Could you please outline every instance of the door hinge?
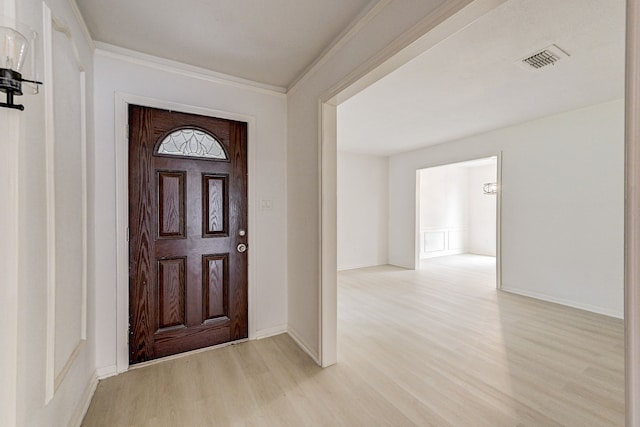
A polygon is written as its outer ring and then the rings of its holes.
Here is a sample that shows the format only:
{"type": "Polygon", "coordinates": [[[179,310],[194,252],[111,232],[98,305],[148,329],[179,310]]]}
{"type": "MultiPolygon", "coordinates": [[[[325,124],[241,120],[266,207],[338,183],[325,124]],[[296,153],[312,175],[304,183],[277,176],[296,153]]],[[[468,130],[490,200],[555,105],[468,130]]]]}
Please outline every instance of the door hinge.
{"type": "Polygon", "coordinates": [[[126,241],[129,242],[130,236],[130,229],[128,226],[126,229],[126,241]]]}

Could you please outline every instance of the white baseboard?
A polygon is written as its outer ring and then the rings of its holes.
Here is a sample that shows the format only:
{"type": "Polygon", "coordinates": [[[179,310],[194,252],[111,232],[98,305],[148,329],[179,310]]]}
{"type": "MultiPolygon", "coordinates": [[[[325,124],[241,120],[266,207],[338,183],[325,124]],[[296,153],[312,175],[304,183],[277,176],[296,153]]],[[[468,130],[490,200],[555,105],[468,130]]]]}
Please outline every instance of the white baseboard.
{"type": "Polygon", "coordinates": [[[372,267],[375,267],[383,265],[387,265],[387,261],[382,263],[378,263],[370,264],[369,263],[365,264],[358,264],[346,266],[338,266],[337,271],[343,271],[356,269],[372,267]]]}
{"type": "Polygon", "coordinates": [[[566,306],[612,317],[620,319],[624,318],[623,313],[613,310],[588,304],[584,304],[569,300],[555,297],[540,293],[503,286],[501,290],[507,292],[515,294],[533,298],[566,306]]]}
{"type": "Polygon", "coordinates": [[[97,369],[96,372],[97,379],[100,380],[108,378],[114,376],[118,374],[116,365],[111,365],[113,366],[109,366],[97,369]]]}
{"type": "Polygon", "coordinates": [[[287,332],[287,324],[281,325],[256,331],[254,334],[254,339],[258,340],[278,335],[282,334],[287,332]]]}
{"type": "Polygon", "coordinates": [[[440,251],[426,252],[420,253],[420,259],[427,259],[446,256],[457,255],[466,253],[466,249],[456,249],[454,250],[446,250],[440,251]]]}
{"type": "Polygon", "coordinates": [[[82,422],[87,412],[95,392],[98,384],[98,380],[97,371],[96,371],[87,385],[83,394],[82,399],[80,403],[77,407],[72,417],[69,425],[73,427],[81,427],[82,422]]]}
{"type": "Polygon", "coordinates": [[[290,326],[287,331],[288,334],[294,341],[317,365],[321,366],[320,357],[308,347],[300,337],[300,335],[293,329],[290,326]]]}

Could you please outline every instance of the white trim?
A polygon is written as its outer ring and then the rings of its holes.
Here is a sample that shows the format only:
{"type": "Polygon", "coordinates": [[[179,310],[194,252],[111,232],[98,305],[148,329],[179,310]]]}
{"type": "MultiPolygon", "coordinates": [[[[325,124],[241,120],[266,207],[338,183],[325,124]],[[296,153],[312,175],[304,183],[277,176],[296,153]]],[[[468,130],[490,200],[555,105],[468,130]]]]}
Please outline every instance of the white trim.
{"type": "MultiPolygon", "coordinates": [[[[46,327],[45,404],[49,403],[53,398],[55,390],[55,280],[56,273],[55,268],[55,187],[54,156],[55,128],[54,119],[53,84],[46,84],[44,88],[45,155],[46,197],[46,214],[47,277],[46,281],[47,297],[46,327]]],[[[45,2],[43,2],[43,40],[44,62],[44,81],[53,82],[53,56],[52,18],[51,11],[45,2]]]]}
{"type": "Polygon", "coordinates": [[[54,393],[62,383],[64,379],[69,372],[71,368],[78,356],[84,346],[85,340],[81,339],[78,342],[78,343],[70,355],[60,371],[54,378],[54,393]]]}
{"type": "MultiPolygon", "coordinates": [[[[388,74],[413,58],[506,1],[507,0],[476,0],[470,3],[470,0],[448,0],[371,58],[361,64],[334,86],[326,91],[320,98],[321,105],[337,105],[382,77],[388,74]]],[[[320,122],[321,133],[319,143],[319,182],[320,205],[319,210],[320,246],[319,305],[320,318],[319,329],[319,352],[328,360],[337,360],[337,332],[333,334],[334,328],[326,328],[323,324],[329,325],[336,320],[337,315],[332,312],[337,304],[328,295],[336,292],[337,284],[336,276],[325,275],[332,267],[337,251],[329,247],[336,239],[336,225],[331,225],[336,205],[335,196],[324,192],[325,180],[329,182],[336,177],[336,147],[323,147],[330,141],[322,141],[323,135],[331,136],[336,129],[328,129],[327,124],[320,122]],[[336,353],[329,356],[329,349],[335,349],[336,353]]],[[[320,120],[324,120],[322,112],[324,108],[320,108],[320,120]]]]}
{"type": "Polygon", "coordinates": [[[640,425],[640,24],[640,0],[627,0],[626,21],[626,106],[625,145],[625,292],[624,296],[625,324],[625,358],[626,384],[625,397],[626,427],[635,427],[640,425]]]}
{"type": "Polygon", "coordinates": [[[88,201],[87,168],[87,116],[86,93],[86,73],[81,70],[80,77],[80,92],[81,135],[81,171],[82,181],[81,185],[82,197],[82,277],[82,294],[81,299],[82,303],[81,314],[81,340],[87,340],[88,292],[87,288],[88,284],[88,201]]]}
{"type": "Polygon", "coordinates": [[[117,373],[127,372],[129,364],[128,346],[129,302],[128,282],[129,278],[128,211],[128,118],[127,105],[136,100],[116,92],[115,97],[115,106],[114,123],[116,171],[116,367],[117,373]]]}
{"type": "Polygon", "coordinates": [[[80,27],[80,29],[87,44],[93,52],[95,49],[95,45],[87,26],[83,16],[82,15],[77,4],[76,0],[67,0],[73,13],[77,23],[80,27]]]}
{"type": "Polygon", "coordinates": [[[505,292],[535,299],[574,308],[620,319],[623,319],[623,314],[619,312],[589,304],[581,304],[569,299],[559,298],[547,295],[547,294],[514,288],[508,286],[504,286],[500,289],[505,292]]]}
{"type": "Polygon", "coordinates": [[[108,366],[96,369],[96,376],[98,380],[109,378],[118,374],[116,365],[112,365],[108,366]]]}
{"type": "Polygon", "coordinates": [[[318,349],[321,366],[325,367],[335,364],[337,360],[337,171],[337,107],[328,103],[319,103],[319,154],[320,164],[318,168],[320,188],[319,194],[320,218],[319,234],[318,238],[321,246],[319,253],[320,276],[319,285],[319,338],[318,349]]]}
{"type": "MultiPolygon", "coordinates": [[[[255,131],[256,124],[253,116],[178,103],[171,101],[151,98],[125,93],[115,92],[115,138],[116,172],[116,299],[117,318],[116,333],[116,365],[118,374],[129,370],[128,339],[129,285],[128,198],[128,105],[131,104],[239,121],[247,122],[248,200],[248,248],[255,247],[255,234],[256,210],[253,202],[257,200],[255,180],[255,162],[257,143],[255,131]]],[[[250,249],[248,256],[248,339],[256,339],[255,325],[256,275],[253,253],[250,249]]]]}
{"type": "MultiPolygon", "coordinates": [[[[284,128],[284,151],[283,155],[284,167],[284,225],[284,231],[283,235],[284,243],[284,255],[289,253],[289,218],[288,193],[289,189],[288,170],[289,149],[288,122],[288,103],[285,101],[284,128]]],[[[285,293],[284,309],[285,313],[284,317],[288,330],[289,314],[289,293],[290,289],[289,284],[289,256],[284,256],[280,258],[283,259],[285,293]]]]}
{"type": "Polygon", "coordinates": [[[255,332],[254,339],[258,340],[275,336],[280,335],[287,332],[287,324],[277,326],[260,330],[255,332]]]}
{"type": "MultiPolygon", "coordinates": [[[[455,157],[451,160],[438,160],[433,162],[429,162],[421,165],[418,169],[427,169],[435,167],[445,166],[453,164],[461,163],[494,157],[501,158],[501,151],[486,151],[488,152],[483,152],[471,154],[465,154],[463,153],[455,157]]],[[[442,144],[447,144],[447,142],[443,142],[442,144]]]]}
{"type": "MultiPolygon", "coordinates": [[[[423,254],[418,253],[419,259],[416,265],[416,269],[419,269],[419,264],[421,260],[431,259],[445,256],[460,255],[468,252],[464,249],[455,249],[451,250],[445,250],[430,252],[423,254]]],[[[420,223],[417,220],[416,223],[420,223]]]]}
{"type": "Polygon", "coordinates": [[[316,364],[321,366],[321,362],[317,355],[312,351],[310,349],[308,345],[304,342],[299,333],[289,326],[287,332],[287,333],[300,348],[313,360],[316,364]]]}
{"type": "Polygon", "coordinates": [[[356,264],[338,267],[337,270],[338,272],[351,270],[358,269],[368,268],[372,267],[376,267],[384,265],[389,265],[388,263],[384,263],[382,264],[356,264]]]}
{"type": "Polygon", "coordinates": [[[502,202],[503,194],[502,190],[503,182],[502,166],[503,158],[503,152],[499,151],[496,156],[497,157],[496,172],[497,191],[496,196],[496,258],[496,289],[501,290],[503,285],[502,276],[502,266],[503,262],[502,255],[502,202]]]}
{"type": "Polygon", "coordinates": [[[174,74],[197,79],[259,93],[282,98],[286,97],[286,90],[281,87],[265,84],[217,72],[203,68],[190,65],[154,56],[100,42],[95,42],[95,54],[103,57],[126,62],[174,74]]]}
{"type": "Polygon", "coordinates": [[[98,385],[98,378],[96,372],[94,374],[86,386],[79,405],[77,405],[73,415],[72,416],[70,421],[69,426],[74,427],[81,427],[84,418],[89,408],[92,399],[95,393],[96,389],[98,385]]]}
{"type": "MultiPolygon", "coordinates": [[[[421,188],[421,170],[424,168],[419,168],[415,170],[414,191],[414,206],[413,219],[414,229],[413,234],[414,260],[413,269],[419,269],[421,260],[421,244],[420,239],[422,235],[420,221],[421,214],[420,210],[421,188]]],[[[390,181],[388,181],[389,193],[391,190],[390,181]]],[[[388,205],[386,209],[389,209],[388,205]]]]}
{"type": "Polygon", "coordinates": [[[76,60],[76,62],[80,72],[84,72],[85,69],[82,63],[80,54],[76,44],[71,30],[67,23],[53,15],[51,19],[53,31],[54,30],[63,34],[68,38],[71,44],[72,50],[76,60]]]}
{"type": "Polygon", "coordinates": [[[54,82],[53,57],[53,31],[59,32],[65,35],[71,45],[79,72],[80,96],[80,134],[82,210],[82,237],[81,248],[82,252],[81,303],[80,335],[78,343],[58,374],[55,371],[56,319],[56,227],[55,160],[54,84],[45,85],[45,149],[47,230],[46,234],[47,258],[47,296],[46,355],[45,404],[52,400],[57,389],[64,380],[81,350],[86,339],[87,329],[87,272],[88,268],[87,213],[87,173],[86,156],[87,149],[86,100],[86,76],[74,38],[67,24],[53,16],[47,5],[43,1],[43,40],[45,81],[54,82]]]}

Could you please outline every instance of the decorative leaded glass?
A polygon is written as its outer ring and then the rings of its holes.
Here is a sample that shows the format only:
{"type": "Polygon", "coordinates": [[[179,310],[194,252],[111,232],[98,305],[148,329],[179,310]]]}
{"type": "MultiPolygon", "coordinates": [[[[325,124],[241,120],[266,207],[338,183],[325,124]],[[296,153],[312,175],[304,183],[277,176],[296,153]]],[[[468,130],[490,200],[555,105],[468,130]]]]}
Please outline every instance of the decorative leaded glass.
{"type": "Polygon", "coordinates": [[[173,132],[166,136],[159,146],[157,153],[167,155],[193,157],[198,158],[222,160],[229,160],[220,142],[213,136],[201,130],[192,128],[190,129],[181,129],[173,132]]]}

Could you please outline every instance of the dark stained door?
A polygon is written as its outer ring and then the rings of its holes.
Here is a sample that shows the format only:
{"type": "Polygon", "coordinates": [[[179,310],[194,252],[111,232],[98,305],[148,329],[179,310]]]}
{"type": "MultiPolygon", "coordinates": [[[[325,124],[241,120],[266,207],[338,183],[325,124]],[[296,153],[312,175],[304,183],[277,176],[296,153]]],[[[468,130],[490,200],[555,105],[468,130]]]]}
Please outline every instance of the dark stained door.
{"type": "Polygon", "coordinates": [[[129,284],[130,326],[129,347],[131,364],[244,338],[248,335],[247,306],[247,123],[130,105],[129,110],[129,211],[130,279],[129,284]]]}

